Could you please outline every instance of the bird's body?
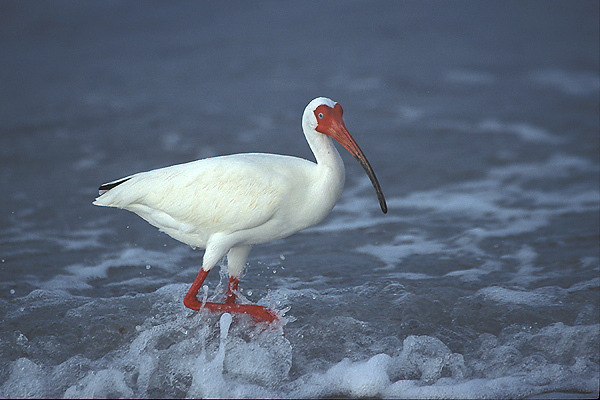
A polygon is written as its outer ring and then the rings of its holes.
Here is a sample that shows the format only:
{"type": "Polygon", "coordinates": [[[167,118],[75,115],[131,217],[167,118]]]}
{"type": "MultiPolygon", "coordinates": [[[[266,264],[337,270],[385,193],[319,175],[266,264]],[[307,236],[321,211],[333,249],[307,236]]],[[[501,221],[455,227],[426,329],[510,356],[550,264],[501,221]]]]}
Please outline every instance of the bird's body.
{"type": "MultiPolygon", "coordinates": [[[[252,245],[264,243],[283,238],[318,223],[328,215],[341,195],[345,176],[344,165],[328,133],[320,133],[317,119],[324,115],[315,111],[320,106],[333,110],[339,108],[339,119],[343,130],[351,140],[350,145],[355,144],[341,122],[341,107],[329,99],[317,98],[308,105],[303,115],[303,130],[317,162],[281,155],[256,153],[238,154],[210,158],[139,173],[101,186],[95,205],[122,208],[133,212],[175,239],[192,246],[205,249],[202,270],[184,301],[187,307],[198,309],[197,292],[207,273],[227,254],[230,277],[229,303],[212,308],[217,311],[230,310],[249,313],[257,317],[254,311],[235,310],[243,305],[234,304],[238,280],[252,245]]],[[[357,145],[357,151],[351,151],[364,167],[376,188],[384,212],[385,203],[375,177],[357,145]]],[[[347,149],[349,143],[342,143],[347,149]]]]}
{"type": "Polygon", "coordinates": [[[124,182],[100,197],[94,204],[121,208],[134,212],[151,224],[176,239],[195,247],[205,248],[213,235],[220,235],[233,244],[259,244],[279,239],[320,222],[330,211],[339,197],[343,183],[343,169],[328,171],[332,178],[319,174],[319,165],[296,157],[251,153],[210,158],[140,173],[124,178],[124,182]],[[313,205],[312,200],[318,199],[318,209],[303,209],[308,205],[313,205]]]}

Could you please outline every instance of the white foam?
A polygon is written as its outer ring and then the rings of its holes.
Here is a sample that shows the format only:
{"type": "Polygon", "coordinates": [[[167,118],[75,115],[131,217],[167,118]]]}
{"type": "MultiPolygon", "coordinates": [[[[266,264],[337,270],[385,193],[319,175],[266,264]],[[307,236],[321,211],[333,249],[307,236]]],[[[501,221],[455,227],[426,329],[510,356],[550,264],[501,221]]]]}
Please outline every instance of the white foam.
{"type": "Polygon", "coordinates": [[[545,306],[553,304],[556,300],[556,297],[550,294],[542,293],[534,291],[515,290],[501,287],[487,287],[476,292],[476,296],[481,296],[488,300],[503,304],[516,304],[534,306],[545,306]]]}
{"type": "Polygon", "coordinates": [[[109,232],[109,230],[100,228],[88,229],[80,229],[70,230],[63,232],[61,236],[55,235],[51,235],[51,239],[61,246],[64,251],[72,251],[99,248],[103,247],[100,241],[101,235],[109,232]]]}
{"type": "MultiPolygon", "coordinates": [[[[597,188],[575,188],[570,192],[544,191],[531,186],[531,181],[569,178],[575,174],[587,174],[597,172],[597,166],[583,158],[558,154],[538,163],[511,164],[491,169],[485,179],[455,184],[431,190],[412,193],[404,197],[390,198],[388,204],[392,215],[398,210],[412,210],[405,217],[396,217],[408,226],[421,224],[420,219],[434,215],[449,221],[459,221],[454,224],[456,229],[465,228],[453,232],[451,236],[431,237],[432,233],[413,231],[396,236],[389,242],[359,246],[356,250],[376,257],[384,264],[386,269],[392,270],[412,255],[438,254],[442,257],[469,255],[478,258],[487,257],[490,252],[481,246],[487,238],[497,239],[532,233],[550,224],[556,218],[568,213],[577,213],[597,211],[600,195],[597,188]],[[515,197],[520,201],[515,204],[515,197]]],[[[506,254],[499,262],[512,258],[518,261],[518,268],[512,279],[513,283],[524,285],[532,284],[541,278],[535,261],[537,255],[533,246],[523,245],[513,254],[506,254]]],[[[491,271],[489,261],[485,259],[479,268],[453,272],[456,276],[462,275],[461,279],[473,281],[479,279],[491,271]]],[[[333,221],[327,229],[349,229],[341,223],[333,221]]],[[[344,215],[348,221],[354,221],[351,215],[344,215]]],[[[357,217],[365,224],[371,220],[357,217]]]]}
{"type": "MultiPolygon", "coordinates": [[[[468,365],[461,354],[453,353],[438,339],[427,336],[409,336],[404,341],[401,353],[394,358],[385,354],[378,354],[365,361],[352,362],[347,358],[336,364],[324,373],[311,375],[304,387],[292,393],[292,397],[356,397],[464,399],[465,398],[504,398],[525,397],[533,394],[559,390],[560,387],[577,387],[594,395],[598,390],[597,374],[582,374],[581,367],[583,363],[579,361],[569,368],[550,363],[524,364],[517,366],[506,363],[498,363],[499,369],[484,377],[471,376],[475,373],[468,365]],[[512,370],[515,375],[504,375],[512,370]],[[528,368],[528,374],[523,374],[528,368]]],[[[502,347],[506,348],[504,352],[510,354],[517,351],[514,347],[501,345],[497,343],[490,348],[483,347],[479,351],[502,354],[502,347]]],[[[589,336],[590,331],[582,331],[576,328],[570,328],[578,333],[584,341],[595,339],[598,335],[589,336]]],[[[557,326],[558,336],[554,340],[564,340],[565,326],[557,326]]],[[[492,362],[498,361],[487,355],[492,362]]]]}
{"type": "MultiPolygon", "coordinates": [[[[107,278],[110,269],[133,268],[139,268],[141,272],[146,272],[148,265],[153,265],[162,270],[175,273],[180,272],[179,262],[189,253],[189,249],[185,246],[176,246],[169,250],[158,251],[141,248],[126,248],[118,253],[106,255],[105,259],[95,265],[79,264],[70,265],[64,268],[66,274],[58,274],[52,277],[50,280],[38,283],[38,287],[50,290],[76,290],[91,289],[90,280],[107,278]]],[[[141,282],[134,278],[133,279],[110,284],[109,285],[119,285],[136,284],[141,282]]]]}
{"type": "Polygon", "coordinates": [[[292,365],[292,348],[288,340],[282,334],[266,333],[256,335],[252,340],[248,341],[238,336],[232,338],[228,341],[226,349],[227,353],[224,363],[224,367],[228,374],[235,376],[241,377],[250,382],[270,388],[275,388],[281,382],[286,380],[292,365]]]}
{"type": "Polygon", "coordinates": [[[537,259],[538,255],[532,247],[524,244],[519,251],[515,254],[515,257],[519,263],[517,273],[515,277],[509,282],[525,287],[539,279],[538,271],[542,268],[535,266],[534,261],[537,259]]]}
{"type": "Polygon", "coordinates": [[[64,394],[64,398],[72,398],[76,399],[87,398],[113,398],[117,397],[126,398],[133,398],[134,392],[127,384],[125,380],[125,375],[122,371],[111,368],[107,368],[96,372],[92,372],[88,375],[76,385],[69,387],[64,394]]]}
{"type": "MultiPolygon", "coordinates": [[[[390,212],[381,216],[373,199],[372,187],[368,179],[358,179],[352,187],[346,188],[332,215],[322,223],[303,232],[307,233],[341,231],[349,231],[363,228],[380,227],[389,224],[405,224],[415,218],[423,218],[423,213],[405,213],[406,210],[435,212],[450,216],[460,216],[471,223],[470,230],[463,232],[468,236],[476,235],[480,240],[489,237],[500,237],[532,232],[548,224],[555,216],[568,212],[583,212],[596,210],[600,199],[600,192],[595,188],[579,188],[569,192],[540,190],[531,185],[532,181],[550,181],[569,178],[576,174],[598,173],[598,166],[584,158],[557,153],[540,162],[510,164],[491,168],[484,179],[463,182],[425,191],[413,192],[403,197],[388,197],[387,202],[390,212]],[[533,210],[518,205],[527,203],[537,207],[533,210]],[[514,199],[520,199],[519,204],[514,204],[514,199]]],[[[381,253],[386,257],[395,251],[402,257],[402,249],[383,248],[381,253]]],[[[447,244],[423,238],[431,246],[440,248],[447,244]]],[[[373,254],[375,250],[367,246],[365,253],[373,254]]],[[[390,259],[382,259],[387,265],[390,259]]],[[[398,246],[393,243],[384,246],[398,246]]]]}
{"type": "Polygon", "coordinates": [[[457,277],[465,282],[472,282],[477,281],[483,278],[483,276],[489,274],[490,271],[487,271],[483,268],[478,269],[474,268],[470,268],[472,269],[452,271],[444,275],[446,276],[453,277],[457,277]]]}
{"type": "Polygon", "coordinates": [[[7,381],[0,387],[0,393],[1,397],[10,398],[39,398],[44,397],[45,392],[44,388],[49,384],[46,373],[44,373],[43,368],[34,362],[26,358],[22,357],[11,363],[10,368],[10,374],[7,381]]]}
{"type": "Polygon", "coordinates": [[[541,143],[554,145],[563,143],[565,140],[559,136],[550,132],[542,127],[533,125],[525,122],[505,122],[494,119],[485,119],[475,123],[467,122],[460,120],[441,120],[435,121],[430,124],[433,128],[438,129],[450,130],[457,133],[472,134],[514,135],[525,142],[534,143],[541,143]]]}
{"type": "MultiPolygon", "coordinates": [[[[551,181],[563,178],[569,178],[576,174],[592,173],[598,171],[598,166],[593,164],[588,160],[584,158],[557,153],[552,155],[545,161],[537,163],[518,163],[492,168],[488,174],[492,180],[507,181],[511,179],[519,179],[521,184],[526,183],[531,180],[540,180],[551,181]]],[[[531,188],[523,187],[524,191],[528,192],[531,188]]],[[[562,191],[560,196],[564,199],[566,195],[562,191]]]]}
{"type": "Polygon", "coordinates": [[[225,342],[227,338],[232,320],[232,316],[228,313],[223,313],[219,321],[220,329],[220,339],[217,353],[211,361],[207,359],[206,351],[202,352],[195,362],[192,374],[192,382],[188,393],[188,397],[199,398],[220,398],[225,397],[227,392],[226,385],[223,375],[223,368],[225,356],[225,342]]]}
{"type": "Polygon", "coordinates": [[[380,210],[376,200],[374,202],[374,197],[373,188],[367,176],[357,179],[354,186],[345,188],[340,199],[336,205],[332,214],[324,222],[300,232],[304,233],[342,231],[352,230],[377,226],[388,223],[399,222],[403,219],[390,213],[383,215],[380,210]]]}
{"type": "Polygon", "coordinates": [[[544,128],[521,122],[511,123],[504,123],[494,119],[488,119],[480,122],[474,129],[488,133],[492,133],[501,134],[505,133],[510,134],[516,134],[521,139],[526,142],[539,143],[557,144],[563,141],[559,137],[549,132],[544,128]]]}
{"type": "Polygon", "coordinates": [[[335,365],[323,374],[318,374],[313,377],[308,393],[299,393],[302,397],[325,396],[333,394],[337,395],[348,396],[355,398],[362,397],[376,397],[381,393],[390,385],[390,381],[387,372],[391,362],[391,357],[385,354],[379,354],[366,361],[356,362],[352,362],[347,358],[335,365]]]}
{"type": "Polygon", "coordinates": [[[420,281],[421,280],[431,279],[435,277],[435,276],[422,273],[404,272],[393,272],[395,273],[390,273],[386,275],[388,278],[393,279],[403,279],[420,281]]]}
{"type": "Polygon", "coordinates": [[[392,244],[386,245],[374,245],[370,244],[357,248],[358,251],[372,255],[380,259],[385,263],[387,268],[394,267],[405,258],[411,255],[420,254],[419,255],[440,253],[446,250],[446,246],[439,241],[426,239],[423,234],[418,234],[405,234],[397,236],[392,244]]]}
{"type": "Polygon", "coordinates": [[[548,69],[539,71],[531,74],[530,76],[533,81],[543,86],[551,87],[563,93],[570,95],[577,96],[596,95],[600,89],[600,78],[597,71],[590,72],[586,71],[573,72],[556,69],[548,69]]]}
{"type": "MultiPolygon", "coordinates": [[[[141,310],[131,309],[134,314],[146,316],[121,345],[97,358],[79,354],[70,354],[65,361],[57,364],[39,359],[20,358],[9,362],[9,372],[0,389],[0,397],[86,397],[218,397],[287,398],[346,397],[420,398],[478,398],[488,396],[499,398],[522,397],[548,392],[565,390],[598,393],[598,353],[599,325],[568,326],[558,323],[536,330],[509,331],[497,336],[485,333],[470,339],[469,351],[454,352],[438,338],[426,335],[408,336],[392,353],[377,352],[369,354],[360,337],[350,333],[339,338],[350,348],[365,349],[337,362],[328,360],[322,373],[310,367],[294,377],[290,376],[293,348],[281,329],[266,330],[243,319],[232,320],[231,315],[211,316],[182,310],[182,305],[174,300],[180,298],[188,287],[181,284],[166,286],[153,293],[138,295],[134,303],[129,297],[96,300],[88,299],[84,309],[73,305],[73,297],[65,293],[38,291],[21,300],[26,305],[20,313],[39,312],[32,304],[64,308],[65,318],[93,321],[96,302],[109,307],[104,315],[122,309],[124,304],[141,304],[141,310]],[[151,311],[142,304],[153,303],[151,311]]],[[[527,304],[541,305],[556,304],[562,291],[540,290],[531,293],[505,288],[484,288],[475,295],[488,301],[516,305],[527,304]]],[[[335,317],[336,333],[370,329],[368,324],[351,318],[335,317]]],[[[81,340],[103,346],[113,333],[110,326],[99,325],[98,330],[90,331],[81,340]]],[[[295,341],[299,354],[311,354],[320,346],[305,337],[295,341]]],[[[305,291],[286,290],[282,295],[303,303],[305,291]]],[[[32,346],[31,340],[23,339],[16,346],[32,346]]],[[[51,331],[48,335],[69,334],[69,331],[51,331]]],[[[326,331],[334,326],[319,324],[326,331]]],[[[337,304],[340,297],[330,299],[337,304]]]]}
{"type": "MultiPolygon", "coordinates": [[[[573,292],[588,289],[595,289],[600,288],[600,277],[596,278],[594,278],[588,281],[578,282],[580,283],[575,284],[567,290],[573,292]]],[[[598,265],[599,263],[597,257],[595,260],[595,264],[598,265]]]]}

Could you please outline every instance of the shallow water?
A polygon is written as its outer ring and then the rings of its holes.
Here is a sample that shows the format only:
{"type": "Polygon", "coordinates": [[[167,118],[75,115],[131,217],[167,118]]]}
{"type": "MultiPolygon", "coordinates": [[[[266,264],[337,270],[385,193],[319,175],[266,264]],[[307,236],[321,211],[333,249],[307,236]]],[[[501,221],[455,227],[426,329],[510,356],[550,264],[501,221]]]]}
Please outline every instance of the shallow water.
{"type": "MultiPolygon", "coordinates": [[[[462,3],[418,2],[164,3],[17,3],[2,4],[0,36],[2,78],[0,155],[2,188],[0,230],[0,395],[4,397],[344,397],[423,398],[597,398],[600,360],[599,147],[598,4],[593,2],[462,3]],[[181,300],[200,268],[201,253],[171,239],[129,212],[92,207],[99,184],[139,171],[221,154],[261,151],[312,158],[300,130],[300,117],[307,102],[322,94],[342,103],[346,125],[369,158],[388,200],[389,214],[381,214],[370,182],[350,155],[344,154],[348,179],[341,200],[325,222],[291,237],[253,248],[241,286],[247,299],[285,312],[285,325],[266,330],[241,318],[231,322],[185,309],[181,300]]],[[[220,295],[218,272],[208,276],[209,295],[220,295]]]]}

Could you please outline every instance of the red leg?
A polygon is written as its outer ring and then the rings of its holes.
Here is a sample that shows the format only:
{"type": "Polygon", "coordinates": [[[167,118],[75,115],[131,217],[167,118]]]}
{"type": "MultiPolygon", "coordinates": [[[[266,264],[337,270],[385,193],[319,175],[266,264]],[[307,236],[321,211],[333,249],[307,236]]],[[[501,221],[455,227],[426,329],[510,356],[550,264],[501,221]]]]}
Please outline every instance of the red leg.
{"type": "Polygon", "coordinates": [[[195,280],[190,288],[184,298],[184,305],[188,308],[198,311],[202,307],[202,303],[197,298],[198,293],[209,271],[206,271],[202,268],[195,280]]]}
{"type": "Polygon", "coordinates": [[[235,277],[230,277],[228,288],[226,293],[226,297],[225,304],[235,304],[236,300],[236,296],[235,292],[238,290],[239,284],[239,279],[235,277]]]}
{"type": "MultiPolygon", "coordinates": [[[[234,292],[238,290],[239,282],[239,278],[231,277],[229,281],[225,304],[217,303],[205,303],[204,308],[214,312],[228,312],[249,314],[256,322],[272,322],[279,319],[276,313],[268,308],[262,306],[251,304],[235,304],[236,297],[234,292]]],[[[184,305],[189,308],[198,311],[203,308],[202,303],[197,298],[198,293],[209,271],[205,271],[202,269],[190,288],[184,298],[184,305]]]]}

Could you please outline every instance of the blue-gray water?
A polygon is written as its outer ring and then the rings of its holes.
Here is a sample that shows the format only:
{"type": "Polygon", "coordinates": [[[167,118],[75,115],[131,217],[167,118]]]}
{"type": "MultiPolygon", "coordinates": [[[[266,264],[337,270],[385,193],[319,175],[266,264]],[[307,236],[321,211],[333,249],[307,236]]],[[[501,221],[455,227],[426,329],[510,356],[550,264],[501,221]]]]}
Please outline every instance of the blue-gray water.
{"type": "MultiPolygon", "coordinates": [[[[597,397],[599,370],[599,108],[598,3],[594,1],[467,2],[462,1],[301,2],[1,2],[0,6],[0,186],[0,396],[7,397],[324,397],[452,398],[597,397]],[[373,189],[359,165],[346,153],[347,185],[339,203],[324,223],[286,239],[253,248],[242,286],[249,300],[288,311],[284,331],[259,331],[243,321],[235,321],[220,340],[218,317],[203,317],[183,307],[182,298],[200,268],[202,253],[167,237],[130,212],[91,206],[99,184],[136,172],[227,153],[270,152],[312,158],[299,124],[304,106],[316,96],[327,96],[343,104],[346,125],[369,158],[388,200],[389,214],[381,214],[373,189]]],[[[220,279],[217,270],[207,280],[213,293],[220,279]]]]}

